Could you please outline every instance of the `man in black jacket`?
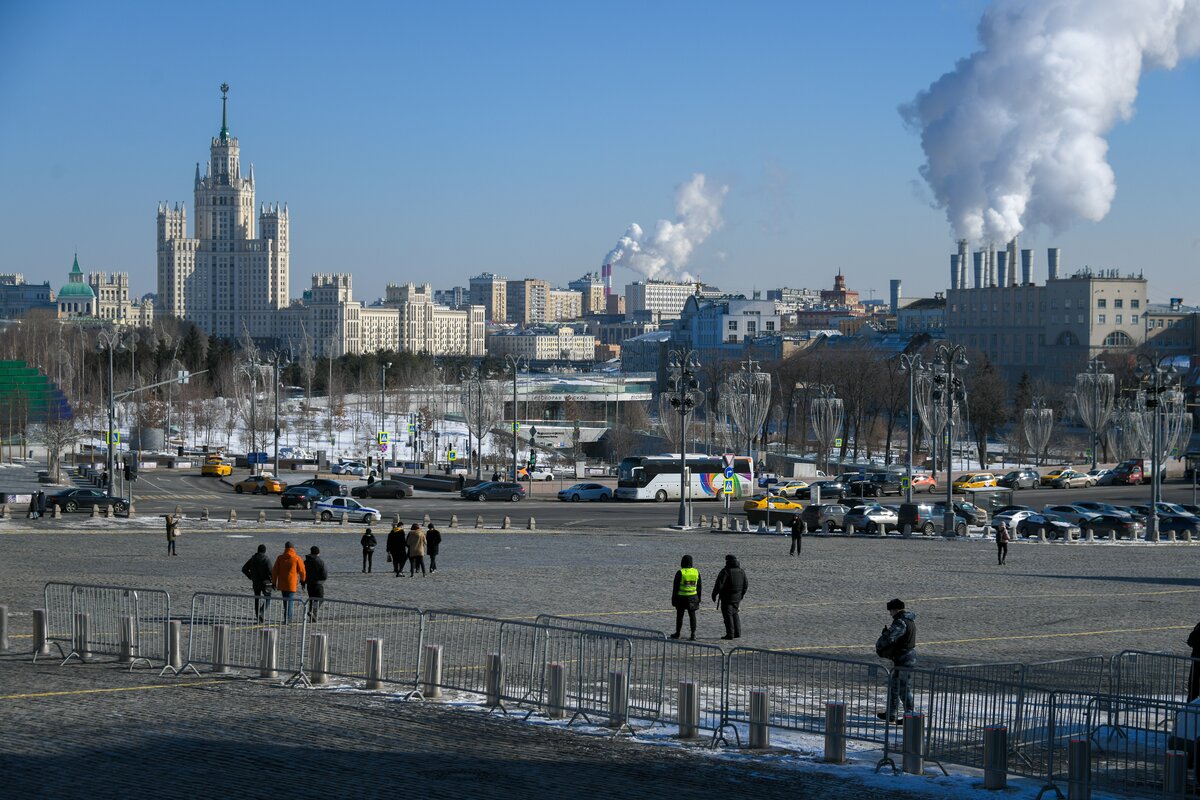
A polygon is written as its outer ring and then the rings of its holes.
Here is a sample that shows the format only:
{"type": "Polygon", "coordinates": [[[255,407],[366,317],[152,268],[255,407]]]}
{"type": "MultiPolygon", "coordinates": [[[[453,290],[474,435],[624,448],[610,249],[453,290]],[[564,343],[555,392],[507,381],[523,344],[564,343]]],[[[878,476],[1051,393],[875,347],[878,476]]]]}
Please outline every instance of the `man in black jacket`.
{"type": "Polygon", "coordinates": [[[800,556],[802,549],[802,540],[804,529],[804,523],[798,510],[793,516],[790,528],[791,532],[791,547],[789,555],[793,555],[800,556]]]}
{"type": "Polygon", "coordinates": [[[397,520],[394,524],[386,539],[385,548],[393,565],[394,576],[399,578],[403,574],[402,569],[408,562],[408,557],[406,539],[406,533],[402,522],[397,520]]]}
{"type": "Polygon", "coordinates": [[[726,556],[726,564],[717,577],[712,594],[712,600],[719,601],[726,632],[722,639],[729,640],[740,638],[740,628],[739,605],[748,588],[748,580],[736,557],[731,554],[726,556]]]}
{"type": "Polygon", "coordinates": [[[878,712],[877,717],[898,725],[900,721],[898,713],[901,700],[905,712],[911,712],[915,704],[908,671],[916,666],[917,660],[915,648],[917,641],[917,629],[914,613],[906,611],[904,602],[898,598],[888,601],[886,608],[892,619],[891,625],[884,628],[875,645],[876,655],[893,661],[893,669],[889,680],[886,712],[878,712]]]}
{"type": "Polygon", "coordinates": [[[432,523],[426,532],[426,552],[429,557],[430,567],[430,574],[437,571],[436,559],[439,552],[442,536],[432,523]]]}
{"type": "Polygon", "coordinates": [[[320,552],[319,547],[312,546],[309,554],[305,559],[305,585],[309,599],[309,608],[308,615],[309,621],[315,621],[320,603],[324,595],[323,588],[324,582],[327,578],[327,571],[323,561],[319,556],[320,552]]]}
{"type": "Polygon", "coordinates": [[[269,604],[272,581],[272,564],[266,553],[266,545],[259,545],[256,553],[242,566],[242,573],[252,581],[253,592],[255,596],[255,611],[258,622],[263,622],[269,604]]]}

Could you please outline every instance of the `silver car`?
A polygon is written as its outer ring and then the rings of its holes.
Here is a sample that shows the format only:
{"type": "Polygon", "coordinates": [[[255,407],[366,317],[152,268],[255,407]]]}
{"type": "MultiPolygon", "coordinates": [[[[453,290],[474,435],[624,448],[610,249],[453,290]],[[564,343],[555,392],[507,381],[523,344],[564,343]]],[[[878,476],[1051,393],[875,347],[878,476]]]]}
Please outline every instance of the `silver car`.
{"type": "Polygon", "coordinates": [[[1043,514],[1062,520],[1081,527],[1086,527],[1086,523],[1100,515],[1096,512],[1082,507],[1066,504],[1064,505],[1048,505],[1043,508],[1043,514]]]}
{"type": "Polygon", "coordinates": [[[895,508],[879,505],[870,505],[856,508],[844,515],[843,522],[844,529],[849,532],[864,531],[868,533],[877,533],[881,530],[888,532],[898,530],[898,512],[895,508]]]}

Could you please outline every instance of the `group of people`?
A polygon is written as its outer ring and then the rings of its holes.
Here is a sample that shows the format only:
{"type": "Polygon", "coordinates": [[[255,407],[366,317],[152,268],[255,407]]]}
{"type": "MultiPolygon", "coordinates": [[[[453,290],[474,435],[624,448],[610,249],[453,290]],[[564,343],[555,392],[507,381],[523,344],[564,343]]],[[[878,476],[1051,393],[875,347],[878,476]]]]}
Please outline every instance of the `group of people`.
{"type": "MultiPolygon", "coordinates": [[[[729,640],[741,637],[739,606],[748,588],[748,580],[736,557],[731,554],[725,556],[725,565],[717,576],[711,597],[720,607],[726,632],[722,639],[729,640]]],[[[702,594],[702,585],[699,571],[695,568],[692,555],[684,555],[681,560],[680,568],[675,574],[672,592],[672,604],[676,611],[676,631],[670,638],[679,639],[681,635],[683,619],[686,612],[690,626],[690,640],[696,640],[696,612],[699,607],[702,594]]]]}
{"type": "Polygon", "coordinates": [[[40,490],[32,493],[28,508],[28,515],[29,519],[36,519],[45,516],[47,507],[46,493],[40,490]]]}
{"type": "Polygon", "coordinates": [[[308,619],[315,622],[324,593],[324,584],[328,577],[328,571],[320,555],[320,547],[312,546],[308,555],[303,560],[296,552],[291,541],[285,543],[284,550],[272,563],[266,553],[266,545],[259,545],[256,553],[242,566],[242,573],[251,581],[255,600],[255,613],[259,622],[263,622],[269,607],[272,590],[279,590],[284,602],[284,622],[291,622],[293,600],[300,588],[306,589],[309,600],[308,619]]]}
{"type": "MultiPolygon", "coordinates": [[[[422,576],[426,576],[425,555],[429,556],[429,573],[436,572],[442,534],[431,524],[427,531],[415,522],[406,532],[402,522],[396,521],[384,542],[388,561],[392,563],[394,577],[401,577],[406,563],[411,578],[419,568],[422,576]]],[[[378,543],[371,529],[367,528],[360,540],[362,551],[362,573],[372,573],[373,555],[378,543]]]]}

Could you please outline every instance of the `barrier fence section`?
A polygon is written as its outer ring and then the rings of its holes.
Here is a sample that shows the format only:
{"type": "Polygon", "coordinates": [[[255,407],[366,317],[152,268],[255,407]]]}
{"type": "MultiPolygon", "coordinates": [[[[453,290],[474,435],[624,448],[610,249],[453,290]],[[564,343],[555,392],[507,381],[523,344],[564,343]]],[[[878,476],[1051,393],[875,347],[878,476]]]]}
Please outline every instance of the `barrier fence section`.
{"type": "MultiPolygon", "coordinates": [[[[984,754],[984,730],[989,726],[1004,725],[1010,732],[1021,731],[1024,688],[1020,681],[1010,682],[976,676],[967,670],[928,670],[916,668],[904,670],[909,682],[916,710],[925,713],[925,750],[927,757],[940,763],[949,762],[982,769],[986,764],[984,754]]],[[[992,674],[1003,674],[997,670],[992,674]]]]}
{"type": "Polygon", "coordinates": [[[1126,650],[1113,657],[1111,669],[1114,693],[1120,696],[1187,702],[1189,677],[1197,660],[1190,657],[1161,653],[1131,650],[1126,650]]]}
{"type": "Polygon", "coordinates": [[[319,632],[327,637],[328,657],[324,674],[351,679],[368,680],[367,639],[382,639],[382,669],[379,680],[414,689],[418,681],[422,646],[423,616],[420,609],[343,600],[322,600],[305,622],[301,646],[304,654],[303,668],[311,672],[314,659],[309,651],[310,635],[319,632]]]}
{"type": "Polygon", "coordinates": [[[1094,697],[1087,725],[1091,732],[1092,752],[1091,773],[1093,790],[1136,797],[1194,797],[1198,787],[1186,764],[1193,763],[1197,739],[1200,735],[1200,708],[1173,701],[1118,697],[1094,697]],[[1173,792],[1168,792],[1167,750],[1183,750],[1182,782],[1173,792]],[[1108,725],[1110,715],[1121,720],[1120,727],[1108,725]]]}
{"type": "Polygon", "coordinates": [[[225,625],[225,647],[221,660],[224,667],[237,670],[254,670],[260,667],[261,631],[271,629],[276,631],[276,670],[294,675],[302,670],[304,658],[304,633],[309,603],[298,597],[287,599],[277,597],[266,600],[249,595],[198,592],[193,594],[186,664],[215,666],[217,654],[214,650],[214,625],[225,625]],[[262,612],[262,622],[258,618],[259,608],[262,612]]]}
{"type": "Polygon", "coordinates": [[[58,582],[49,582],[44,585],[43,604],[46,612],[47,632],[47,642],[66,643],[64,654],[70,652],[74,623],[73,594],[73,584],[58,582]]]}
{"type": "Polygon", "coordinates": [[[425,610],[423,614],[423,644],[442,646],[441,679],[439,684],[442,688],[474,693],[482,695],[486,692],[487,668],[487,655],[501,652],[501,620],[481,616],[436,610],[425,610]]]}
{"type": "Polygon", "coordinates": [[[567,707],[569,711],[583,715],[589,719],[593,716],[600,718],[607,717],[612,709],[610,702],[610,676],[614,673],[631,674],[632,646],[630,638],[605,632],[580,631],[579,636],[579,651],[574,692],[568,691],[567,707]]]}
{"type": "Polygon", "coordinates": [[[820,734],[825,733],[825,708],[827,702],[836,701],[846,704],[846,734],[849,739],[883,743],[888,735],[886,722],[877,716],[886,710],[889,671],[878,664],[833,658],[740,647],[735,647],[726,658],[726,694],[723,724],[744,723],[749,721],[750,692],[755,689],[770,689],[769,726],[820,734]]]}
{"type": "Polygon", "coordinates": [[[165,662],[168,658],[167,647],[168,625],[170,618],[170,594],[164,590],[117,586],[50,582],[44,585],[43,596],[47,617],[48,640],[67,644],[65,652],[75,650],[76,614],[88,614],[87,640],[84,653],[121,656],[122,620],[127,617],[133,618],[131,654],[134,658],[165,662]]]}
{"type": "Polygon", "coordinates": [[[666,639],[665,633],[655,629],[636,627],[579,618],[543,614],[536,617],[535,623],[539,625],[583,632],[596,632],[609,633],[620,636],[636,636],[646,638],[666,639]]]}
{"type": "Polygon", "coordinates": [[[698,726],[701,730],[714,731],[720,729],[724,715],[724,706],[726,682],[726,663],[724,651],[715,645],[686,641],[666,640],[663,657],[661,718],[665,721],[677,719],[680,706],[679,697],[680,682],[696,683],[699,702],[698,726]]]}

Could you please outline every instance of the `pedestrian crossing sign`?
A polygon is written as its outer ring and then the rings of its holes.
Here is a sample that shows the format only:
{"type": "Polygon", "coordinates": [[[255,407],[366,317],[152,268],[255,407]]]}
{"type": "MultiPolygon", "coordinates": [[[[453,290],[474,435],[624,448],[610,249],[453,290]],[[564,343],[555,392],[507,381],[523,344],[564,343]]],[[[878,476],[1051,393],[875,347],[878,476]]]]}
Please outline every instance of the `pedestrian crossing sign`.
{"type": "Polygon", "coordinates": [[[378,443],[385,446],[389,441],[389,432],[385,431],[378,432],[378,443]]]}
{"type": "Polygon", "coordinates": [[[835,439],[834,446],[839,448],[842,447],[843,443],[843,438],[839,437],[835,439]]]}
{"type": "Polygon", "coordinates": [[[903,476],[900,481],[902,490],[909,490],[911,481],[909,477],[903,476]]]}
{"type": "Polygon", "coordinates": [[[448,461],[453,462],[457,460],[457,454],[455,450],[449,450],[447,453],[447,457],[448,461]]]}
{"type": "Polygon", "coordinates": [[[520,428],[520,423],[518,422],[513,422],[512,425],[512,429],[514,433],[519,432],[520,428]]]}
{"type": "Polygon", "coordinates": [[[723,491],[727,494],[733,494],[735,490],[734,485],[734,479],[724,479],[724,487],[723,491]]]}
{"type": "Polygon", "coordinates": [[[114,445],[120,444],[120,433],[116,431],[109,432],[108,443],[114,445]]]}
{"type": "Polygon", "coordinates": [[[416,425],[411,423],[408,426],[408,431],[411,435],[416,433],[416,425]]]}

